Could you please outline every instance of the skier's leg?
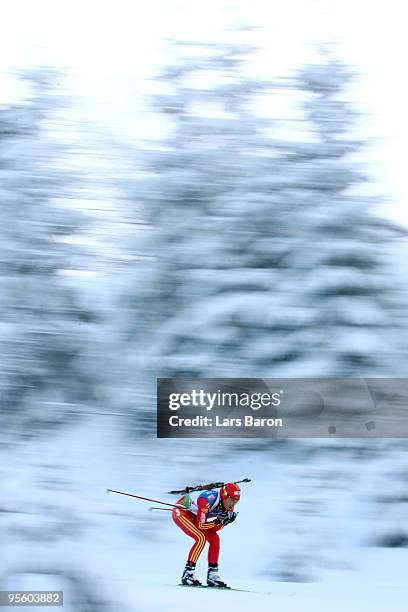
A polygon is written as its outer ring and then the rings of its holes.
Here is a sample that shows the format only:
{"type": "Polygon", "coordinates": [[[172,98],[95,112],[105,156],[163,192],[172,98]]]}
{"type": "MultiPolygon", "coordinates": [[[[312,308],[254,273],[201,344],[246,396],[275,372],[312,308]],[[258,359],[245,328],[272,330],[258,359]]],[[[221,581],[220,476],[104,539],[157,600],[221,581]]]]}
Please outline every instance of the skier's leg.
{"type": "Polygon", "coordinates": [[[209,543],[208,562],[207,585],[211,587],[226,588],[227,584],[223,581],[221,579],[218,572],[218,563],[220,547],[220,539],[217,532],[215,532],[219,530],[215,528],[216,529],[210,531],[206,533],[206,537],[209,543]]]}
{"type": "Polygon", "coordinates": [[[174,521],[180,529],[195,540],[193,545],[189,553],[187,563],[194,567],[204,548],[206,541],[205,535],[199,530],[195,524],[195,516],[188,511],[184,511],[177,508],[173,510],[172,515],[174,521]]]}
{"type": "Polygon", "coordinates": [[[217,565],[218,563],[220,547],[220,539],[218,535],[215,530],[210,530],[206,532],[206,538],[209,543],[208,556],[208,562],[209,566],[212,565],[217,565]]]}

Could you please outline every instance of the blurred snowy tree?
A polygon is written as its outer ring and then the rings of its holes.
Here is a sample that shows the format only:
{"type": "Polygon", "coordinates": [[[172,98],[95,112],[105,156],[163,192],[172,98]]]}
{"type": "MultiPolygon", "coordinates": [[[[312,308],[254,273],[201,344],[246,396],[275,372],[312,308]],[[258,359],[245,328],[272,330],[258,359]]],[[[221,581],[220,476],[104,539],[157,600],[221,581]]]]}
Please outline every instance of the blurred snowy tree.
{"type": "MultiPolygon", "coordinates": [[[[361,187],[368,180],[360,171],[355,155],[360,152],[363,143],[352,136],[356,114],[344,99],[346,87],[353,76],[347,68],[331,57],[327,49],[322,48],[321,63],[307,66],[298,74],[297,86],[302,96],[307,125],[301,132],[308,136],[293,143],[287,158],[290,170],[282,182],[293,210],[294,247],[286,261],[290,274],[282,278],[281,287],[290,282],[288,297],[290,306],[298,304],[309,317],[308,323],[284,336],[291,363],[271,370],[276,375],[300,376],[393,377],[404,376],[401,359],[406,341],[406,329],[402,322],[401,295],[391,281],[386,255],[391,239],[402,235],[402,230],[374,213],[375,198],[363,196],[361,187]]],[[[273,359],[272,364],[280,365],[273,359]]]]}
{"type": "Polygon", "coordinates": [[[288,240],[288,220],[284,215],[286,203],[274,189],[280,173],[277,140],[272,136],[273,122],[255,115],[253,99],[272,90],[271,84],[247,76],[245,64],[253,50],[248,44],[180,45],[188,56],[164,73],[160,84],[166,92],[156,97],[157,108],[172,119],[171,135],[157,147],[145,152],[145,162],[149,172],[142,184],[138,184],[138,197],[143,204],[147,226],[143,245],[137,238],[137,247],[148,259],[140,264],[127,290],[131,318],[127,322],[128,340],[140,343],[143,364],[148,362],[153,375],[249,375],[256,341],[261,330],[267,329],[269,314],[276,304],[275,289],[282,260],[290,247],[288,240]]]}
{"type": "Polygon", "coordinates": [[[73,176],[64,169],[64,148],[61,141],[54,137],[56,128],[55,119],[60,102],[52,87],[53,76],[45,71],[40,70],[26,75],[31,93],[20,105],[0,109],[0,268],[2,288],[1,301],[0,361],[1,409],[5,428],[7,424],[29,436],[35,428],[59,421],[74,404],[90,396],[90,387],[83,361],[79,360],[86,344],[83,324],[89,320],[89,313],[77,305],[72,291],[64,286],[60,273],[70,267],[75,247],[65,239],[79,229],[83,217],[67,205],[67,199],[72,196],[73,176]]]}
{"type": "Polygon", "coordinates": [[[382,264],[384,243],[398,231],[370,211],[371,200],[359,194],[358,187],[364,179],[351,155],[360,150],[361,143],[352,138],[353,112],[340,98],[350,76],[341,65],[327,57],[320,65],[305,67],[296,83],[298,97],[306,99],[306,115],[296,136],[284,142],[274,137],[274,123],[256,114],[255,97],[273,89],[272,85],[246,76],[249,47],[241,44],[185,45],[190,57],[167,70],[160,83],[165,92],[155,98],[158,109],[172,119],[171,135],[159,145],[145,152],[145,179],[137,184],[137,198],[144,206],[146,226],[144,242],[136,238],[137,251],[143,253],[120,300],[129,313],[123,322],[134,378],[121,389],[123,403],[133,407],[136,394],[147,380],[149,389],[143,401],[146,407],[151,406],[154,377],[278,376],[282,377],[333,376],[397,376],[401,345],[397,303],[393,301],[392,287],[387,286],[387,270],[382,264]]]}

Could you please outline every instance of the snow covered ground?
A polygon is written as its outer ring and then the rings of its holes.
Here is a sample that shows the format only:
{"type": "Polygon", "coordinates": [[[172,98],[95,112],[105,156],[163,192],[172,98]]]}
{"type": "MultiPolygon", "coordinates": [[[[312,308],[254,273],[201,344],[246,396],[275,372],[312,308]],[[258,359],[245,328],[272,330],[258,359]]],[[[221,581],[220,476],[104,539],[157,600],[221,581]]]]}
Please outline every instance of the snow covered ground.
{"type": "Polygon", "coordinates": [[[154,612],[165,609],[189,608],[200,611],[217,606],[227,605],[237,611],[245,611],[252,606],[263,610],[269,609],[284,612],[320,612],[329,609],[333,612],[406,612],[408,591],[405,578],[407,556],[406,551],[392,552],[378,551],[372,555],[360,557],[358,571],[333,571],[323,580],[313,583],[298,583],[240,579],[238,588],[245,588],[252,592],[188,588],[177,586],[172,567],[156,566],[156,574],[139,572],[138,563],[134,561],[138,554],[133,552],[133,563],[128,565],[125,572],[121,563],[119,569],[114,558],[109,576],[92,581],[93,597],[89,598],[86,590],[82,593],[75,582],[61,577],[36,574],[22,574],[17,578],[2,585],[4,589],[64,589],[64,612],[73,612],[79,610],[120,610],[124,612],[139,611],[154,612]]]}
{"type": "MultiPolygon", "coordinates": [[[[176,609],[186,605],[195,610],[206,610],[215,606],[227,606],[237,610],[246,610],[250,607],[275,610],[283,612],[318,612],[329,609],[333,612],[355,611],[366,612],[406,611],[408,590],[404,583],[403,568],[407,560],[407,555],[400,556],[401,570],[398,576],[383,571],[388,566],[387,555],[382,554],[371,560],[365,560],[359,572],[335,572],[325,580],[317,583],[307,583],[276,582],[261,580],[241,580],[238,586],[255,591],[251,593],[188,588],[171,586],[171,575],[164,573],[160,577],[163,583],[156,579],[139,577],[136,582],[124,579],[121,585],[121,595],[117,600],[120,608],[126,610],[139,609],[153,612],[165,608],[176,609]]],[[[118,583],[116,581],[112,587],[116,595],[118,583]]],[[[393,560],[388,552],[388,560],[393,565],[393,560]]]]}
{"type": "MultiPolygon", "coordinates": [[[[371,447],[360,445],[358,441],[329,441],[304,441],[300,444],[271,442],[263,451],[233,449],[230,441],[212,440],[175,441],[146,438],[135,442],[125,435],[120,417],[88,414],[50,436],[1,447],[0,475],[2,484],[0,527],[2,550],[0,561],[0,588],[5,589],[64,589],[64,611],[155,611],[188,605],[199,611],[225,603],[239,610],[253,606],[286,612],[318,611],[382,612],[407,610],[408,590],[405,577],[408,558],[408,548],[384,548],[377,545],[384,534],[403,532],[406,516],[403,494],[407,463],[406,450],[402,442],[370,441],[371,447]],[[175,498],[165,493],[169,489],[205,481],[238,479],[249,476],[254,480],[243,487],[238,520],[221,532],[220,574],[232,586],[254,592],[196,590],[177,586],[191,540],[175,527],[168,512],[148,512],[149,503],[105,492],[108,487],[173,502],[175,498]]],[[[198,577],[205,578],[206,560],[204,553],[198,565],[198,577]]]]}

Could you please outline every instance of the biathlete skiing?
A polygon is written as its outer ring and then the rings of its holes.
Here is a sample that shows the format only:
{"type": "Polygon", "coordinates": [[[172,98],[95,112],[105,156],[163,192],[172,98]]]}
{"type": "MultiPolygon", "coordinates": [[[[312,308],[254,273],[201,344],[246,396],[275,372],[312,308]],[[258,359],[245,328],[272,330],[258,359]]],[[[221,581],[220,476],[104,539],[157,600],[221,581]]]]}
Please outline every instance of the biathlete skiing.
{"type": "MultiPolygon", "coordinates": [[[[199,587],[203,586],[195,575],[196,564],[208,541],[208,559],[207,587],[230,588],[220,577],[218,571],[218,563],[220,548],[220,540],[217,532],[237,519],[237,514],[234,509],[240,499],[241,491],[238,483],[252,482],[248,477],[240,481],[225,483],[221,482],[198,485],[180,490],[169,491],[168,494],[183,494],[176,504],[167,502],[113,489],[106,489],[106,491],[138,499],[172,507],[172,517],[177,526],[186,534],[193,539],[194,543],[189,552],[186,565],[181,578],[181,585],[199,587]]],[[[167,510],[167,508],[150,507],[150,510],[167,510]]]]}
{"type": "Polygon", "coordinates": [[[181,583],[186,586],[203,586],[195,574],[196,564],[208,541],[209,546],[208,551],[208,562],[207,587],[228,588],[227,584],[221,580],[218,571],[218,563],[220,548],[220,540],[218,532],[236,519],[237,514],[234,510],[235,506],[240,499],[240,487],[235,483],[228,483],[220,487],[195,491],[186,494],[178,500],[177,505],[172,511],[173,520],[180,529],[195,541],[189,552],[186,565],[181,578],[181,583]]]}

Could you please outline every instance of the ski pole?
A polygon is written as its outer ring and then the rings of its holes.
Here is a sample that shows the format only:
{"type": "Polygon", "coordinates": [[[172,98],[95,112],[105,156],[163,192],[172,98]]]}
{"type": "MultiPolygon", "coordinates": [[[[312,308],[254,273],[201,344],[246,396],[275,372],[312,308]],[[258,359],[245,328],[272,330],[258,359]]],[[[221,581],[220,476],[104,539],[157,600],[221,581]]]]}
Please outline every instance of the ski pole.
{"type": "MultiPolygon", "coordinates": [[[[172,511],[172,509],[170,508],[151,507],[150,506],[149,511],[157,510],[168,511],[172,511]]],[[[178,505],[177,507],[179,507],[178,505]]]]}
{"type": "Polygon", "coordinates": [[[148,501],[155,503],[159,503],[165,505],[178,508],[184,508],[184,506],[165,502],[158,500],[153,499],[132,494],[120,491],[110,489],[106,489],[106,492],[113,492],[115,493],[124,495],[143,500],[148,501]]]}

